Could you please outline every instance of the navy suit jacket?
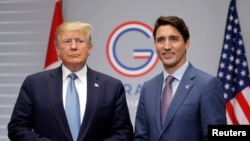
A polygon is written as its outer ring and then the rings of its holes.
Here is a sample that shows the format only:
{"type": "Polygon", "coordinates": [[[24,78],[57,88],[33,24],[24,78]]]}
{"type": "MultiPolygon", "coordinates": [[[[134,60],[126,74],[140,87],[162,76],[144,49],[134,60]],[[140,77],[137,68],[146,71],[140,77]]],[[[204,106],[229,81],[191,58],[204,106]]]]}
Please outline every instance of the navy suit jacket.
{"type": "Polygon", "coordinates": [[[225,102],[223,96],[223,92],[222,87],[218,79],[202,71],[195,68],[190,64],[189,65],[180,81],[180,82],[169,108],[167,118],[166,116],[165,124],[161,128],[160,117],[160,106],[163,78],[163,73],[159,74],[150,80],[144,83],[141,93],[136,116],[135,127],[135,141],[203,141],[207,140],[208,136],[208,125],[213,124],[226,124],[226,117],[225,102]]]}
{"type": "MultiPolygon", "coordinates": [[[[61,67],[56,68],[56,69],[45,71],[28,76],[23,83],[13,111],[11,119],[8,125],[8,135],[11,140],[30,141],[71,141],[72,139],[66,116],[64,109],[62,97],[62,71],[61,67]]],[[[133,139],[133,129],[126,101],[125,92],[123,85],[119,80],[93,70],[88,67],[87,72],[87,100],[86,109],[78,138],[78,141],[128,141],[133,139]]]]}

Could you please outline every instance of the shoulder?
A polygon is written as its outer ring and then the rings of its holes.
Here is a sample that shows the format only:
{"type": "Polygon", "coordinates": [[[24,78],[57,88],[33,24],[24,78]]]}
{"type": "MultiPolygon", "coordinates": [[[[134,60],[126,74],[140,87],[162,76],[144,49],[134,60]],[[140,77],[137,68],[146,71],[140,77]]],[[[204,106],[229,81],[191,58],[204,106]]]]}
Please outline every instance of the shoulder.
{"type": "Polygon", "coordinates": [[[203,82],[208,83],[206,82],[220,83],[218,78],[214,75],[210,74],[209,73],[205,71],[195,67],[191,65],[190,65],[187,70],[187,73],[193,75],[194,81],[198,81],[202,83],[203,82]]]}
{"type": "Polygon", "coordinates": [[[205,79],[213,79],[217,77],[213,75],[208,73],[209,72],[206,72],[203,70],[196,68],[195,69],[195,73],[197,77],[205,79]]]}
{"type": "Polygon", "coordinates": [[[110,81],[121,82],[121,80],[115,77],[108,74],[104,73],[100,71],[95,70],[89,67],[88,67],[87,71],[87,75],[88,77],[92,77],[96,79],[100,79],[104,81],[110,81]]]}
{"type": "Polygon", "coordinates": [[[58,76],[58,74],[62,74],[62,71],[60,67],[52,69],[49,70],[46,70],[38,72],[28,75],[25,79],[34,80],[39,80],[37,79],[41,80],[50,78],[57,74],[58,76]]]}
{"type": "Polygon", "coordinates": [[[144,85],[150,85],[148,86],[152,85],[150,86],[157,84],[162,83],[163,79],[163,73],[162,72],[156,75],[150,79],[146,80],[144,83],[144,85]]]}

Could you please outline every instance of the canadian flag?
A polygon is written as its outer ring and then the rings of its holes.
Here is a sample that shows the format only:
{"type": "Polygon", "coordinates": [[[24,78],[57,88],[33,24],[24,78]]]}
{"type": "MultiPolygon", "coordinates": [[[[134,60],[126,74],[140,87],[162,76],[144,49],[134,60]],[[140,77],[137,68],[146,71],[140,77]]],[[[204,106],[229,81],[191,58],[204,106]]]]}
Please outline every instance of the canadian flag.
{"type": "Polygon", "coordinates": [[[62,7],[62,3],[61,0],[56,0],[54,11],[51,27],[49,39],[47,51],[45,62],[44,68],[45,70],[54,68],[60,65],[61,63],[57,55],[55,46],[54,42],[55,38],[55,33],[57,26],[61,24],[63,21],[62,7]]]}

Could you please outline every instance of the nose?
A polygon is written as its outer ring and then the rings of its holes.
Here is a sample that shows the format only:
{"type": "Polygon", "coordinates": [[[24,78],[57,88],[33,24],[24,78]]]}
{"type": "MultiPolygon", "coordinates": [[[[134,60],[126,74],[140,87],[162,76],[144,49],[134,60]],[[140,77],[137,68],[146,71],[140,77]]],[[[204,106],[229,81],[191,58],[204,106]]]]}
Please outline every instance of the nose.
{"type": "Polygon", "coordinates": [[[72,40],[71,48],[74,49],[78,48],[77,47],[77,42],[74,40],[72,40]]]}
{"type": "Polygon", "coordinates": [[[171,44],[170,44],[169,40],[165,40],[163,47],[165,49],[170,49],[171,48],[171,44]]]}

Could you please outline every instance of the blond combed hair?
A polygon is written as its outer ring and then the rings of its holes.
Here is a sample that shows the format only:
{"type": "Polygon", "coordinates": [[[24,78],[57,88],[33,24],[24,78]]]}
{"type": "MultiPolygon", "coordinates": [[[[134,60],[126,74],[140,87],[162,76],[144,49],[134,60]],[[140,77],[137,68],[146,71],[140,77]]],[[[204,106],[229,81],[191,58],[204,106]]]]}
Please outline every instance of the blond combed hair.
{"type": "Polygon", "coordinates": [[[57,45],[58,39],[59,37],[62,32],[67,31],[79,31],[84,33],[89,39],[89,42],[92,46],[91,35],[93,28],[91,24],[83,22],[77,21],[66,21],[64,22],[57,27],[55,34],[55,42],[57,45]]]}

